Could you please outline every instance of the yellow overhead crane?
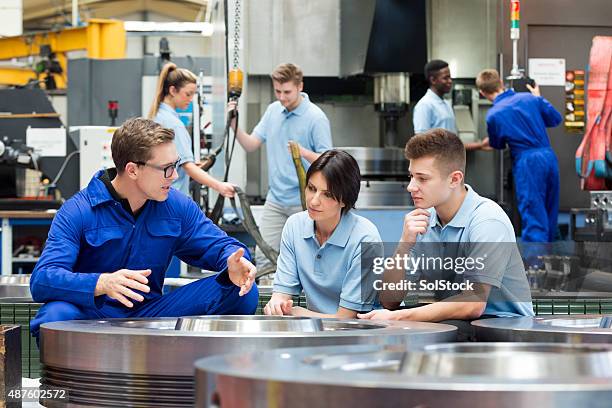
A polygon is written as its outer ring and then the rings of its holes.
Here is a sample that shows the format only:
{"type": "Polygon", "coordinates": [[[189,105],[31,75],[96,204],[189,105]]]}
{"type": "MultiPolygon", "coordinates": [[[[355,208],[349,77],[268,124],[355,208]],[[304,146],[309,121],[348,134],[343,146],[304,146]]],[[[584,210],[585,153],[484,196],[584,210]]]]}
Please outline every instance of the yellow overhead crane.
{"type": "Polygon", "coordinates": [[[118,59],[125,58],[126,34],[123,22],[118,20],[96,19],[91,19],[83,26],[67,28],[55,31],[41,32],[12,37],[6,37],[0,38],[0,85],[26,85],[29,81],[38,79],[41,74],[41,68],[44,64],[37,67],[11,67],[12,59],[25,58],[32,56],[41,56],[49,59],[49,52],[54,54],[53,58],[61,68],[61,72],[56,69],[46,70],[47,74],[52,76],[58,89],[63,89],[67,87],[67,52],[86,49],[88,58],[107,59],[118,59]]]}

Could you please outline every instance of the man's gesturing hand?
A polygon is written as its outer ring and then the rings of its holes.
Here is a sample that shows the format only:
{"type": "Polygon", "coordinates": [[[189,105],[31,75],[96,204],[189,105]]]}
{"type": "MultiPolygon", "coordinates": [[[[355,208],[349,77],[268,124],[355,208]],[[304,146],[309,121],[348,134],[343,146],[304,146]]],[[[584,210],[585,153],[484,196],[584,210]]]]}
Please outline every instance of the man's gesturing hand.
{"type": "Polygon", "coordinates": [[[133,304],[129,299],[135,300],[141,303],[145,298],[143,296],[130,289],[134,289],[148,294],[150,290],[147,277],[151,274],[151,270],[135,270],[121,269],[112,273],[102,273],[97,281],[94,296],[105,295],[117,300],[127,307],[132,308],[133,304]]]}
{"type": "Polygon", "coordinates": [[[255,280],[256,274],[256,269],[254,265],[244,257],[244,248],[240,248],[227,259],[228,274],[230,279],[236,286],[240,287],[239,295],[242,296],[249,292],[255,280]]]}

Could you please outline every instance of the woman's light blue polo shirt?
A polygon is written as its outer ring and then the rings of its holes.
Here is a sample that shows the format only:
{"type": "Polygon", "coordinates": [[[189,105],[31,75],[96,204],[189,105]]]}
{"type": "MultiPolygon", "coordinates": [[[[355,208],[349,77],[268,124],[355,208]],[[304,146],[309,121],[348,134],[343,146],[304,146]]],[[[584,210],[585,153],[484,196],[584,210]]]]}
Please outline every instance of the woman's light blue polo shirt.
{"type": "Polygon", "coordinates": [[[380,250],[379,254],[366,253],[368,259],[374,256],[383,256],[383,251],[380,235],[375,225],[365,218],[354,214],[350,211],[342,216],[340,222],[328,240],[321,247],[315,235],[314,222],[305,211],[291,216],[285,225],[282,234],[279,256],[273,291],[297,296],[303,289],[307,299],[308,309],[320,313],[335,314],[339,307],[361,312],[372,311],[376,298],[376,294],[369,275],[373,273],[371,268],[364,268],[362,273],[361,259],[362,243],[381,243],[381,245],[367,245],[367,252],[376,252],[380,250]]]}
{"type": "Polygon", "coordinates": [[[171,186],[189,196],[189,182],[190,178],[181,165],[186,163],[195,161],[192,149],[192,143],[191,138],[184,124],[180,119],[178,114],[175,110],[165,103],[161,103],[157,114],[153,120],[158,123],[163,127],[173,130],[175,136],[174,141],[180,160],[178,170],[178,177],[171,186]]]}

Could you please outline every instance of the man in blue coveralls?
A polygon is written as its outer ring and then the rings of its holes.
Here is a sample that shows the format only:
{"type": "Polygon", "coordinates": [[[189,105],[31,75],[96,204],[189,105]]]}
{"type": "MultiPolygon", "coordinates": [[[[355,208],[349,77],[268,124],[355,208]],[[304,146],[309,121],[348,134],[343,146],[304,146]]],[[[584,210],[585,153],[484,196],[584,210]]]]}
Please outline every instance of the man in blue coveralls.
{"type": "Polygon", "coordinates": [[[522,219],[522,242],[552,242],[556,237],[559,202],[559,171],[557,159],[551,147],[546,131],[546,127],[556,127],[561,123],[562,117],[550,103],[540,95],[538,86],[532,87],[527,85],[530,93],[516,93],[513,89],[504,90],[503,84],[497,71],[493,69],[486,69],[479,73],[476,83],[480,92],[484,97],[493,102],[493,106],[486,115],[488,137],[483,144],[499,150],[509,146],[513,164],[512,168],[519,211],[522,219]]]}
{"type": "Polygon", "coordinates": [[[179,160],[173,140],[174,132],[146,119],[138,118],[126,121],[113,135],[111,150],[116,168],[99,171],[85,188],[65,203],[54,217],[44,251],[32,274],[30,288],[34,301],[44,303],[31,325],[32,334],[38,338],[41,324],[55,321],[85,319],[147,317],[173,317],[210,314],[254,314],[259,294],[254,283],[256,271],[243,244],[229,237],[206,218],[192,199],[169,187],[177,177],[176,167],[179,160]],[[163,296],[162,289],[165,271],[173,255],[192,265],[221,272],[215,276],[199,280],[163,296]]]}

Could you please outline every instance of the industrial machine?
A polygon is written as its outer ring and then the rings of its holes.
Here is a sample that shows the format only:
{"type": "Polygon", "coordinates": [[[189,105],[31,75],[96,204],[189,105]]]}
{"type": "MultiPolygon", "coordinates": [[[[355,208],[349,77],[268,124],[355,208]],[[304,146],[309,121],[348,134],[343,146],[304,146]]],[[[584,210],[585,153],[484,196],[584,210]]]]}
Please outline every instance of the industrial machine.
{"type": "Polygon", "coordinates": [[[114,167],[111,151],[111,145],[113,133],[116,129],[115,127],[97,126],[77,126],[70,129],[70,137],[79,150],[79,184],[81,189],[86,187],[95,173],[99,170],[114,167]]]}
{"type": "Polygon", "coordinates": [[[555,407],[600,406],[612,396],[612,347],[608,345],[567,345],[544,343],[456,343],[430,345],[420,348],[362,345],[343,347],[310,347],[259,352],[239,353],[202,359],[196,362],[196,407],[250,407],[279,406],[304,407],[318,406],[385,407],[393,406],[466,408],[475,406],[490,407],[532,406],[555,407]],[[297,377],[290,373],[300,373],[297,377]]]}
{"type": "MultiPolygon", "coordinates": [[[[0,156],[0,177],[3,181],[0,190],[0,196],[4,199],[13,199],[25,196],[44,198],[44,200],[21,200],[19,208],[23,209],[46,208],[59,208],[59,202],[39,196],[48,194],[36,192],[18,194],[18,183],[24,183],[21,189],[24,193],[26,181],[35,181],[26,179],[32,173],[22,170],[27,169],[39,171],[38,178],[39,187],[42,178],[47,178],[50,182],[48,186],[58,190],[64,198],[71,197],[78,189],[76,163],[70,160],[76,150],[74,144],[69,140],[63,125],[44,92],[39,89],[1,89],[0,94],[0,110],[2,117],[0,121],[0,138],[5,151],[0,156]]],[[[6,203],[5,209],[15,209],[17,204],[13,200],[6,203]]]]}
{"type": "Polygon", "coordinates": [[[586,209],[573,209],[571,212],[571,229],[573,234],[572,238],[576,241],[605,242],[612,242],[612,191],[590,191],[590,208],[586,209]],[[583,220],[583,225],[578,224],[583,220]]]}
{"type": "Polygon", "coordinates": [[[198,358],[240,350],[258,352],[274,348],[323,345],[375,344],[418,345],[454,341],[457,329],[450,325],[413,322],[374,322],[366,321],[267,316],[202,316],[197,317],[139,319],[114,319],[99,321],[70,321],[45,324],[41,329],[41,361],[43,365],[41,385],[53,389],[61,388],[68,390],[69,400],[41,402],[48,406],[81,406],[85,405],[146,407],[193,406],[194,396],[193,364],[198,358]]]}
{"type": "Polygon", "coordinates": [[[556,315],[554,316],[546,316],[511,318],[484,319],[472,322],[475,329],[478,341],[544,342],[569,343],[607,343],[612,344],[612,315],[556,315]]]}

